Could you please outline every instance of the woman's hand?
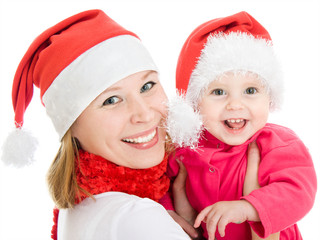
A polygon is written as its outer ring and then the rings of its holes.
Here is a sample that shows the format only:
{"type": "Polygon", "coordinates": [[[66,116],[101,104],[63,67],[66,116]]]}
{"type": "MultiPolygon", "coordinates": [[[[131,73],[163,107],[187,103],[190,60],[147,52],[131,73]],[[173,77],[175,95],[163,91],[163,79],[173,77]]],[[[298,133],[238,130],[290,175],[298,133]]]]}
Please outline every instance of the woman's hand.
{"type": "Polygon", "coordinates": [[[172,188],[174,203],[175,211],[192,225],[193,225],[195,219],[197,215],[197,213],[193,208],[189,202],[186,193],[186,184],[187,172],[185,167],[181,161],[177,159],[177,161],[179,165],[179,172],[174,182],[173,183],[172,188]]]}
{"type": "Polygon", "coordinates": [[[260,160],[260,152],[256,142],[252,142],[249,146],[248,148],[247,165],[246,174],[243,189],[243,196],[249,195],[252,191],[260,188],[260,186],[258,180],[258,176],[260,160]]]}
{"type": "Polygon", "coordinates": [[[183,218],[176,213],[176,212],[172,210],[168,210],[169,215],[180,225],[185,232],[189,235],[191,239],[195,240],[198,239],[202,239],[198,237],[200,236],[197,230],[189,223],[183,218]]]}
{"type": "Polygon", "coordinates": [[[177,160],[179,167],[179,172],[172,186],[172,190],[174,202],[174,205],[176,212],[172,211],[168,211],[173,218],[184,230],[192,239],[202,239],[202,234],[200,230],[193,227],[194,221],[197,214],[190,204],[187,198],[185,187],[186,183],[187,173],[186,168],[180,160],[177,160]]]}
{"type": "MultiPolygon", "coordinates": [[[[259,189],[260,187],[258,179],[258,175],[260,160],[260,154],[259,149],[256,143],[257,142],[253,142],[248,146],[247,168],[243,189],[243,195],[245,196],[249,194],[254,190],[259,189]]],[[[280,236],[280,232],[272,234],[267,238],[265,239],[269,240],[279,240],[280,236]]],[[[251,229],[252,236],[252,240],[262,240],[255,232],[251,229]]]]}

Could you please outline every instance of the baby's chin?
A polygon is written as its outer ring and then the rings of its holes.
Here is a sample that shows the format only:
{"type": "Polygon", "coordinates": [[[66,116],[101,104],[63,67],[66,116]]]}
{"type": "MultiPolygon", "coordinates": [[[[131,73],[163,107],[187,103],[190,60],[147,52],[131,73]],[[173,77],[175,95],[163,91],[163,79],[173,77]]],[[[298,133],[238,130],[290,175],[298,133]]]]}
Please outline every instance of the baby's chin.
{"type": "Polygon", "coordinates": [[[241,145],[248,141],[250,138],[251,137],[243,136],[227,136],[229,137],[225,137],[217,138],[221,141],[225,144],[226,144],[230,146],[236,146],[241,145]]]}
{"type": "Polygon", "coordinates": [[[238,146],[244,144],[247,140],[243,141],[234,141],[227,143],[225,143],[231,146],[238,146]]]}

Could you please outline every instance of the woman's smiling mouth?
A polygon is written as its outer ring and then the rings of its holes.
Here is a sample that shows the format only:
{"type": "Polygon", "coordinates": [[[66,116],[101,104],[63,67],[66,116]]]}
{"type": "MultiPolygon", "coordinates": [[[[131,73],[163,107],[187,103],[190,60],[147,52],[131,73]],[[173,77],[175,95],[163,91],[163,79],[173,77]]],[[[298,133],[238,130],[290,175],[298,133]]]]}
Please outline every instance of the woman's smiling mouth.
{"type": "Polygon", "coordinates": [[[144,136],[140,136],[136,138],[128,138],[122,139],[123,142],[137,144],[146,143],[151,141],[155,136],[157,132],[155,128],[150,134],[144,136]]]}

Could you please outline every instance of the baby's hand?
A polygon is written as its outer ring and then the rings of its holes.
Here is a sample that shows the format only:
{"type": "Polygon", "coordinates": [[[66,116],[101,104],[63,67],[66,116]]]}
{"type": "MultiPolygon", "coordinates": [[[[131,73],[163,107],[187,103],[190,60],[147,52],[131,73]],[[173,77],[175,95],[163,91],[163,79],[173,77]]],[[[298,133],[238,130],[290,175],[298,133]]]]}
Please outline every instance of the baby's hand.
{"type": "Polygon", "coordinates": [[[244,200],[240,200],[236,201],[224,201],[218,202],[212,205],[207,207],[200,212],[195,221],[194,227],[196,228],[200,227],[201,221],[205,221],[209,237],[209,240],[215,239],[215,233],[217,227],[221,237],[225,237],[225,228],[228,223],[235,223],[239,224],[247,220],[252,221],[260,221],[259,215],[256,210],[248,201],[244,200]]]}

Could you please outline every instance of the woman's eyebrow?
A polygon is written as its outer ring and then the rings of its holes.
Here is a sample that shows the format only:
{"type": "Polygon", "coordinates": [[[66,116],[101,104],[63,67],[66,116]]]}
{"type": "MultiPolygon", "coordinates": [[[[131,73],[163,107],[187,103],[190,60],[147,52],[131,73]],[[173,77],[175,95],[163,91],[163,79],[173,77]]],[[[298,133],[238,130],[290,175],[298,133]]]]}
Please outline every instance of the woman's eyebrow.
{"type": "MultiPolygon", "coordinates": [[[[122,89],[120,88],[122,87],[114,86],[116,87],[111,87],[106,89],[106,90],[101,93],[102,94],[103,94],[114,91],[122,89]]],[[[148,72],[144,75],[143,75],[141,79],[144,81],[150,74],[155,73],[157,72],[154,71],[150,71],[148,72]]]]}
{"type": "Polygon", "coordinates": [[[114,86],[116,87],[111,87],[106,89],[106,90],[102,92],[103,94],[106,93],[114,91],[121,89],[120,87],[114,86]]]}
{"type": "Polygon", "coordinates": [[[150,74],[155,73],[157,72],[154,71],[150,71],[148,72],[144,75],[142,76],[142,80],[145,80],[150,74]]]}

